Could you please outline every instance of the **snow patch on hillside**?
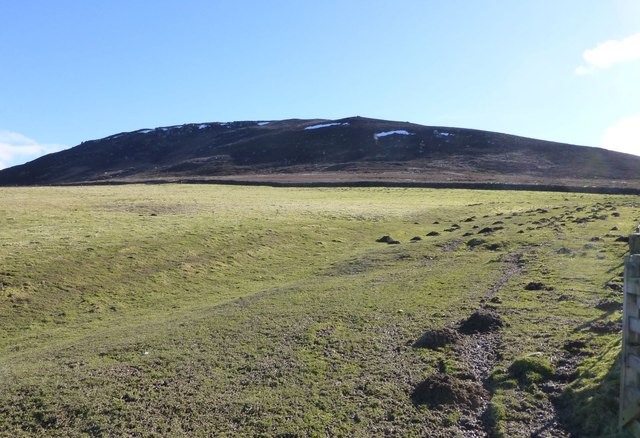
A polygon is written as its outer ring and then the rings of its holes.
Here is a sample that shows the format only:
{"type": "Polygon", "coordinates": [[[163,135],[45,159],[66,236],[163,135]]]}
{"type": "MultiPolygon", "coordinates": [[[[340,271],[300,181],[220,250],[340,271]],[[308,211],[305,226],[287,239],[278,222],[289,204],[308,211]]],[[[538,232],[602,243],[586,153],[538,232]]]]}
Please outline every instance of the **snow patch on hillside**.
{"type": "Polygon", "coordinates": [[[342,123],[336,122],[332,122],[334,123],[321,124],[309,126],[304,128],[306,130],[312,130],[317,129],[334,126],[346,126],[350,124],[348,122],[342,123]]]}
{"type": "Polygon", "coordinates": [[[175,126],[161,127],[156,129],[158,129],[165,132],[168,131],[182,128],[185,126],[183,125],[173,125],[175,126]]]}
{"type": "Polygon", "coordinates": [[[258,122],[257,125],[260,126],[264,126],[269,124],[271,122],[267,121],[262,121],[264,122],[258,122]]]}
{"type": "Polygon", "coordinates": [[[434,134],[439,137],[444,138],[451,136],[454,136],[455,134],[448,132],[444,131],[434,130],[434,134]]]}
{"type": "Polygon", "coordinates": [[[391,135],[415,135],[405,130],[392,130],[394,131],[389,131],[379,132],[374,134],[374,138],[377,139],[381,137],[383,137],[391,135]]]}

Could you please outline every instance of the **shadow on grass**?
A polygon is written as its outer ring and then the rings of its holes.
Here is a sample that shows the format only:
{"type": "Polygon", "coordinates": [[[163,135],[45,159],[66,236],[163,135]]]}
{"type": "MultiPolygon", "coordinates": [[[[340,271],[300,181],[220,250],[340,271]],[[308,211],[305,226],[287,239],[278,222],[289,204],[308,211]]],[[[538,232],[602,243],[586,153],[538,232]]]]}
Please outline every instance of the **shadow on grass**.
{"type": "MultiPolygon", "coordinates": [[[[607,273],[612,273],[621,269],[622,268],[624,268],[624,262],[622,262],[617,265],[613,267],[608,270],[607,269],[607,273]]],[[[625,254],[626,254],[629,252],[627,251],[625,254]]]]}
{"type": "Polygon", "coordinates": [[[612,320],[610,316],[617,312],[621,314],[620,310],[616,309],[611,311],[608,311],[592,319],[581,324],[573,329],[571,333],[577,333],[585,330],[589,330],[596,333],[617,333],[622,329],[621,320],[617,318],[612,320]]]}

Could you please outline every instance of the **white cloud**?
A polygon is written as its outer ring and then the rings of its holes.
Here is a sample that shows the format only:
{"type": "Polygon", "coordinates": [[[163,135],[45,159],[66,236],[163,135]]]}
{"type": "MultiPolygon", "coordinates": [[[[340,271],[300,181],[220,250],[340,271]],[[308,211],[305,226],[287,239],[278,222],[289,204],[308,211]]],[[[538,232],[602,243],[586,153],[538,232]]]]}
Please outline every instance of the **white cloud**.
{"type": "Polygon", "coordinates": [[[599,69],[606,69],[616,64],[627,62],[640,59],[640,33],[637,33],[620,40],[610,40],[603,43],[599,43],[595,48],[589,49],[583,52],[583,58],[587,64],[586,66],[579,66],[574,72],[579,75],[587,74],[599,69]]]}
{"type": "Polygon", "coordinates": [[[635,114],[619,121],[605,130],[602,141],[602,147],[607,149],[636,155],[640,155],[640,114],[635,114]]]}
{"type": "Polygon", "coordinates": [[[0,169],[23,163],[34,159],[46,154],[59,151],[67,148],[67,146],[56,144],[41,144],[34,140],[19,133],[4,130],[0,130],[0,169]]]}

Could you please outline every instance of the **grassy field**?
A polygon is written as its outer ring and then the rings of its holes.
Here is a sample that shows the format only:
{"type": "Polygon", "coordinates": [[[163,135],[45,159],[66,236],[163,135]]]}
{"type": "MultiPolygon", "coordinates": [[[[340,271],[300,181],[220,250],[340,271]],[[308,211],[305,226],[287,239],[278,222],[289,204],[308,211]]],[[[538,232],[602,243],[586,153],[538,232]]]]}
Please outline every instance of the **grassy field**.
{"type": "Polygon", "coordinates": [[[455,436],[569,436],[600,436],[616,432],[622,259],[628,245],[615,239],[632,231],[639,221],[638,197],[534,192],[403,189],[289,189],[180,185],[3,189],[0,195],[0,436],[455,436]],[[497,324],[468,331],[462,323],[479,310],[497,324]],[[422,335],[452,338],[424,349],[413,345],[422,335]],[[389,235],[401,244],[376,243],[382,235],[389,235]]]}

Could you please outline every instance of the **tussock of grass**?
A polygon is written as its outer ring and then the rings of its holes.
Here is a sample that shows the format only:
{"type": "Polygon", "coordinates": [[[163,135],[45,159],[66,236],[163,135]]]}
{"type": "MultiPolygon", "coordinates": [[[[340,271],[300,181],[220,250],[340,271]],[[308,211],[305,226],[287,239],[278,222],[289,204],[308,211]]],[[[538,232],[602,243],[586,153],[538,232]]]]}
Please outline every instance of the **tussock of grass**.
{"type": "Polygon", "coordinates": [[[521,356],[513,361],[508,370],[511,376],[512,376],[524,384],[529,384],[539,382],[552,377],[555,370],[549,360],[534,353],[521,356]]]}

